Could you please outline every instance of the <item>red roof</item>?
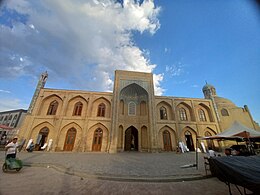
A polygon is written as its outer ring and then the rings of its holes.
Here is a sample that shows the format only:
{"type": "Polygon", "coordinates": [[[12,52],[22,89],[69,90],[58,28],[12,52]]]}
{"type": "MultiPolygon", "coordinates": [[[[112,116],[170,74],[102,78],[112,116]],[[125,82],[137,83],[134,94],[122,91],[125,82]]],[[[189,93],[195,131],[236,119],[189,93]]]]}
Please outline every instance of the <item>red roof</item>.
{"type": "Polygon", "coordinates": [[[12,130],[13,128],[7,126],[2,124],[0,124],[0,129],[8,130],[12,130]]]}

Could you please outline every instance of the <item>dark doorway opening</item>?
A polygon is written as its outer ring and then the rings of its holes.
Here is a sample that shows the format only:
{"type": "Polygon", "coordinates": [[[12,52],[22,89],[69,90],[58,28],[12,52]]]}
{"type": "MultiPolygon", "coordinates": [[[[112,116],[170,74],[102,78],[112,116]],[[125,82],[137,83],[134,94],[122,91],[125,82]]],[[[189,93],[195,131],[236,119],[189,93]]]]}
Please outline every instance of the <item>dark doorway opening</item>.
{"type": "Polygon", "coordinates": [[[41,129],[38,135],[36,142],[35,149],[36,151],[40,151],[45,150],[45,149],[47,145],[47,138],[49,133],[49,129],[46,127],[42,129],[41,129]]]}
{"type": "Polygon", "coordinates": [[[195,151],[194,145],[191,133],[190,132],[186,132],[185,136],[186,142],[187,148],[188,146],[189,151],[195,151]]]}
{"type": "Polygon", "coordinates": [[[125,146],[124,150],[127,151],[138,151],[138,130],[134,127],[132,126],[128,128],[125,132],[125,146]]]}

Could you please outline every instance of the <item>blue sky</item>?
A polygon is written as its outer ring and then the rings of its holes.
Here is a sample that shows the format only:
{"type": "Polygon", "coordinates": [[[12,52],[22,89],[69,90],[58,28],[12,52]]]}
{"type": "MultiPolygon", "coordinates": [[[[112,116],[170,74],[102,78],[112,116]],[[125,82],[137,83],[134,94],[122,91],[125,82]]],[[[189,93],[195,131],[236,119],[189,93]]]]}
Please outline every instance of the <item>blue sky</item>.
{"type": "Polygon", "coordinates": [[[113,76],[116,69],[154,72],[155,90],[158,95],[182,97],[203,98],[202,88],[206,81],[216,87],[218,96],[230,99],[239,107],[248,106],[255,120],[260,123],[260,89],[259,85],[260,81],[260,8],[256,1],[244,0],[220,0],[216,1],[202,0],[193,1],[189,0],[173,0],[137,1],[130,0],[121,2],[121,4],[108,0],[71,1],[67,0],[42,0],[36,1],[30,0],[2,1],[0,15],[0,111],[13,109],[28,108],[40,74],[47,70],[50,75],[45,87],[60,89],[74,89],[94,91],[111,91],[113,86],[113,76]]]}

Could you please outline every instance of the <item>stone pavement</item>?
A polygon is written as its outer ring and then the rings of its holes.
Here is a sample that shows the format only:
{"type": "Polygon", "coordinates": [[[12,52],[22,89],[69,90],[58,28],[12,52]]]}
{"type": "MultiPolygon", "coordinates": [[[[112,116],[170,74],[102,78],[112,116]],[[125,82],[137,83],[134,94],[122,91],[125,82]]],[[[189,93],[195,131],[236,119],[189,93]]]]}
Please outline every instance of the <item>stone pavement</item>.
{"type": "MultiPolygon", "coordinates": [[[[180,167],[184,165],[191,165],[196,163],[195,153],[193,152],[181,154],[176,154],[171,152],[165,153],[150,153],[126,152],[114,154],[104,153],[83,153],[61,152],[34,152],[30,153],[22,151],[23,152],[18,153],[17,157],[22,160],[25,166],[31,166],[50,167],[63,172],[84,177],[93,178],[113,180],[139,181],[160,182],[201,179],[205,176],[204,162],[203,157],[204,154],[199,154],[198,159],[198,170],[196,167],[184,168],[180,167]]],[[[4,152],[0,151],[0,159],[4,160],[4,152]]]]}
{"type": "MultiPolygon", "coordinates": [[[[102,153],[81,153],[59,152],[36,152],[28,153],[23,151],[17,154],[18,158],[22,160],[25,166],[19,173],[15,171],[6,173],[0,172],[0,195],[27,194],[27,195],[42,194],[69,194],[95,194],[99,195],[116,194],[122,195],[132,194],[136,195],[140,194],[171,195],[171,194],[178,195],[217,194],[229,194],[227,186],[216,178],[209,177],[205,177],[203,154],[199,154],[198,160],[199,164],[198,169],[195,167],[185,168],[181,168],[181,166],[195,163],[195,153],[176,154],[171,152],[167,153],[150,153],[128,152],[114,154],[102,153]]],[[[0,150],[0,164],[4,162],[5,153],[0,150]]],[[[235,187],[231,188],[233,195],[239,194],[235,187]]]]}

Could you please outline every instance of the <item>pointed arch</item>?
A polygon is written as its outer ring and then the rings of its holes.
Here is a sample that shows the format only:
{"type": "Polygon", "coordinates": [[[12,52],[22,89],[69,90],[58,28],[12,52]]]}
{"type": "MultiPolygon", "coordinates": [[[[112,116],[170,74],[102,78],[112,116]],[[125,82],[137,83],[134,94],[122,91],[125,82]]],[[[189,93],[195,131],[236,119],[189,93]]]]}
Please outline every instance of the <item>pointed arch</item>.
{"type": "Polygon", "coordinates": [[[149,101],[148,98],[149,96],[146,90],[141,86],[135,83],[133,83],[126,86],[120,91],[119,96],[120,100],[123,100],[125,105],[127,105],[126,108],[127,109],[125,113],[127,113],[131,116],[135,116],[146,115],[146,110],[147,108],[145,104],[149,101]],[[144,110],[141,109],[144,108],[144,110]],[[134,109],[135,107],[135,111],[134,109]],[[144,112],[145,110],[145,114],[144,112]]]}
{"type": "Polygon", "coordinates": [[[83,103],[79,101],[80,102],[78,102],[74,105],[73,116],[81,116],[82,113],[83,103]]]}
{"type": "Polygon", "coordinates": [[[196,141],[197,134],[196,131],[191,128],[192,127],[186,126],[187,127],[183,128],[182,133],[182,139],[183,139],[186,146],[188,147],[189,151],[195,151],[196,141]]]}
{"type": "Polygon", "coordinates": [[[103,97],[100,97],[98,98],[93,102],[92,109],[93,107],[92,112],[92,116],[94,117],[98,116],[108,118],[110,117],[111,109],[111,103],[107,98],[103,97]]]}
{"type": "Polygon", "coordinates": [[[54,115],[59,114],[61,110],[61,106],[63,101],[61,97],[55,94],[53,94],[48,96],[43,99],[40,107],[37,113],[40,115],[54,115]]]}
{"type": "Polygon", "coordinates": [[[106,109],[106,107],[104,103],[100,103],[98,106],[97,115],[99,117],[105,117],[106,109]]]}
{"type": "Polygon", "coordinates": [[[70,99],[69,100],[67,106],[66,113],[65,115],[69,117],[72,116],[78,116],[85,117],[87,113],[88,101],[83,96],[79,95],[78,95],[70,99]]]}
{"type": "Polygon", "coordinates": [[[47,115],[56,115],[56,114],[59,104],[57,100],[55,100],[53,101],[49,104],[48,112],[47,110],[47,115]]]}
{"type": "Polygon", "coordinates": [[[82,140],[81,140],[83,132],[83,128],[78,124],[75,122],[71,122],[61,127],[59,134],[59,139],[57,141],[57,150],[62,151],[64,150],[64,145],[66,141],[66,139],[67,133],[69,129],[75,129],[76,131],[76,133],[74,139],[75,139],[74,142],[72,150],[75,151],[81,151],[82,148],[80,148],[82,143],[82,140]]]}
{"type": "Polygon", "coordinates": [[[123,127],[121,124],[118,128],[118,136],[117,149],[121,151],[123,150],[123,138],[124,132],[123,131],[123,127]]]}
{"type": "Polygon", "coordinates": [[[191,107],[191,106],[184,102],[180,102],[177,106],[177,113],[178,111],[179,119],[182,121],[195,121],[195,118],[194,113],[191,107]]]}
{"type": "Polygon", "coordinates": [[[136,106],[135,102],[131,101],[128,103],[128,115],[131,116],[135,116],[136,114],[136,106]]]}
{"type": "Polygon", "coordinates": [[[179,107],[179,116],[181,121],[187,121],[188,120],[186,110],[185,109],[181,107],[180,109],[179,107]]]}
{"type": "MultiPolygon", "coordinates": [[[[207,148],[211,147],[213,150],[217,150],[218,144],[219,143],[213,140],[208,139],[203,143],[207,142],[206,143],[207,148]]],[[[203,136],[207,137],[211,136],[216,135],[216,132],[209,127],[208,127],[204,129],[204,134],[203,136]]]]}
{"type": "Polygon", "coordinates": [[[158,140],[161,150],[166,151],[171,151],[176,150],[177,146],[177,138],[175,130],[170,127],[171,126],[165,125],[159,130],[158,135],[158,140]]]}
{"type": "Polygon", "coordinates": [[[175,118],[172,106],[167,102],[166,101],[162,101],[156,105],[157,111],[157,116],[159,120],[174,120],[175,118]]]}
{"type": "MultiPolygon", "coordinates": [[[[200,103],[198,109],[202,109],[204,113],[206,120],[207,122],[209,119],[210,122],[214,122],[214,120],[213,116],[212,111],[209,107],[210,106],[205,105],[204,103],[200,103]]],[[[199,119],[201,122],[200,118],[200,114],[199,117],[199,119]]]]}
{"type": "Polygon", "coordinates": [[[92,147],[92,151],[101,151],[102,144],[103,138],[103,130],[101,128],[97,128],[94,132],[93,137],[92,147]]]}
{"type": "Polygon", "coordinates": [[[73,150],[76,137],[77,131],[76,129],[72,127],[73,128],[71,128],[67,131],[64,143],[63,151],[71,151],[73,150]]]}
{"type": "Polygon", "coordinates": [[[48,143],[48,139],[49,131],[50,131],[48,127],[44,127],[41,129],[40,130],[37,137],[35,145],[35,150],[37,151],[41,151],[45,150],[45,149],[44,145],[48,143]]]}
{"type": "Polygon", "coordinates": [[[142,126],[141,129],[141,147],[142,151],[148,151],[148,128],[146,126],[142,126]]]}
{"type": "Polygon", "coordinates": [[[120,107],[119,105],[120,109],[120,114],[123,115],[124,115],[124,100],[121,99],[120,102],[120,107]]]}
{"type": "MultiPolygon", "coordinates": [[[[101,152],[104,152],[108,150],[109,133],[109,129],[103,124],[101,123],[97,123],[93,125],[88,129],[85,142],[86,146],[86,151],[93,151],[93,146],[95,134],[95,132],[97,133],[96,136],[97,136],[101,135],[101,131],[96,132],[97,129],[101,129],[102,131],[102,140],[98,140],[101,141],[103,142],[102,143],[100,149],[101,152]]],[[[101,143],[101,142],[96,142],[96,144],[101,143]]]]}
{"type": "Polygon", "coordinates": [[[138,129],[137,129],[133,126],[128,127],[125,131],[125,142],[124,151],[139,151],[139,142],[138,129]]]}
{"type": "Polygon", "coordinates": [[[168,119],[167,114],[167,109],[163,106],[161,107],[160,108],[160,119],[163,120],[167,120],[168,119]]]}
{"type": "Polygon", "coordinates": [[[146,101],[141,101],[140,106],[140,115],[143,116],[147,115],[147,105],[146,101]]]}
{"type": "Polygon", "coordinates": [[[198,108],[199,121],[205,122],[206,120],[207,122],[206,116],[204,110],[200,108],[199,110],[198,108]]]}
{"type": "Polygon", "coordinates": [[[223,108],[221,110],[221,115],[224,116],[229,116],[229,113],[227,109],[223,108]]]}

